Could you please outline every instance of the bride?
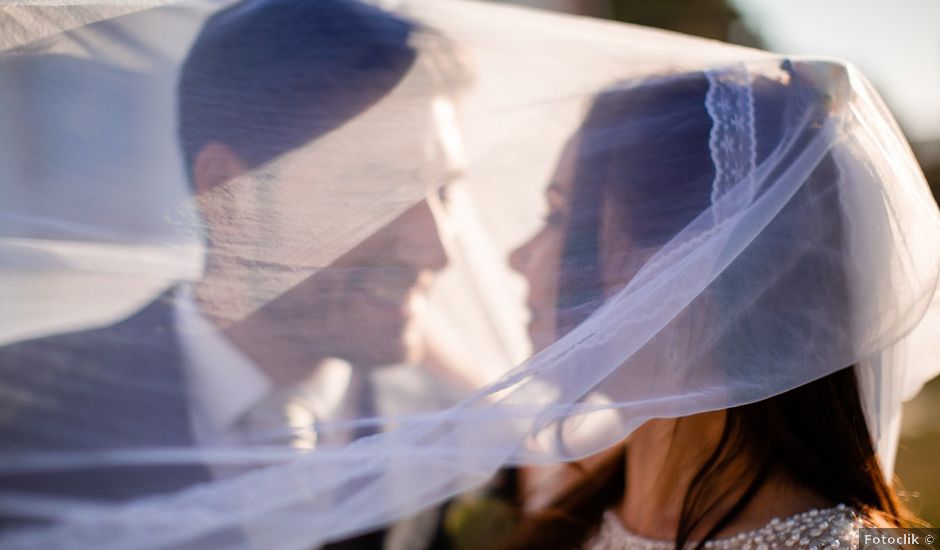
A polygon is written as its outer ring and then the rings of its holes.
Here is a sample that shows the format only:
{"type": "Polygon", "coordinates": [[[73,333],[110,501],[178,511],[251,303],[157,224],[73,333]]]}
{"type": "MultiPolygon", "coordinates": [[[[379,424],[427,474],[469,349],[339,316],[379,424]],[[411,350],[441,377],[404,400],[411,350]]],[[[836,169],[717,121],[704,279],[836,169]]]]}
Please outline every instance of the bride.
{"type": "MultiPolygon", "coordinates": [[[[855,546],[859,526],[903,526],[914,520],[885,476],[866,422],[856,369],[849,365],[831,365],[831,374],[758,402],[674,418],[649,419],[619,444],[576,472],[549,505],[528,516],[508,547],[663,548],[703,547],[746,548],[855,546]]],[[[761,77],[752,82],[733,68],[710,72],[694,72],[617,85],[596,97],[578,133],[567,143],[546,196],[550,211],[540,232],[512,253],[511,262],[529,281],[532,320],[528,329],[536,347],[545,346],[584,320],[600,303],[626,288],[651,255],[721,199],[718,188],[738,147],[752,145],[757,165],[779,162],[781,150],[792,146],[797,127],[820,128],[831,114],[832,98],[815,93],[800,72],[787,63],[779,80],[761,77]],[[735,95],[752,101],[752,138],[732,124],[743,115],[733,109],[735,95]],[[715,100],[720,92],[732,101],[715,100]],[[727,143],[715,142],[721,131],[727,143]]],[[[668,349],[653,344],[644,360],[657,360],[652,354],[695,350],[701,324],[722,323],[748,335],[747,323],[754,321],[752,341],[719,342],[697,360],[732,377],[740,369],[762,369],[756,361],[768,339],[805,349],[841,344],[837,338],[850,336],[855,308],[839,249],[846,246],[846,221],[838,216],[840,196],[838,151],[829,150],[813,167],[806,180],[752,246],[767,246],[774,254],[752,259],[746,275],[768,281],[750,298],[736,295],[747,288],[734,276],[717,281],[686,317],[668,349]],[[815,333],[804,330],[800,317],[822,314],[831,330],[815,333]],[[809,281],[825,283],[796,301],[795,289],[810,288],[809,281]],[[768,319],[761,310],[775,312],[768,319]]]]}

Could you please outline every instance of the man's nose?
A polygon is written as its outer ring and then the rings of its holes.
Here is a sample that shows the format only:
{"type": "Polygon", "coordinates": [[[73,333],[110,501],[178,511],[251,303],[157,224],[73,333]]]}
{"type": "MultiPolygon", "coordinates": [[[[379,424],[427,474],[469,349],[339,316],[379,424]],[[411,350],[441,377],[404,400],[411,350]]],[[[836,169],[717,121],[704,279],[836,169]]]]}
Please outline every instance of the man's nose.
{"type": "Polygon", "coordinates": [[[440,271],[448,265],[448,255],[446,243],[449,237],[427,203],[423,202],[413,207],[403,218],[398,241],[399,259],[421,270],[440,271]]]}
{"type": "Polygon", "coordinates": [[[435,228],[428,232],[427,237],[421,240],[414,251],[415,255],[413,263],[418,267],[434,271],[439,271],[445,268],[448,264],[448,254],[441,235],[435,228]]]}

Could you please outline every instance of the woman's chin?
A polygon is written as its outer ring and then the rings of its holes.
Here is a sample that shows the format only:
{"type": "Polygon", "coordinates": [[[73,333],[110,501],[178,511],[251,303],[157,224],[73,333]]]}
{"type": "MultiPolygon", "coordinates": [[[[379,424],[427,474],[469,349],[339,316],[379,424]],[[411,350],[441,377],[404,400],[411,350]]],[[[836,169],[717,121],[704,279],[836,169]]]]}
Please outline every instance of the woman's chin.
{"type": "Polygon", "coordinates": [[[545,318],[534,318],[527,326],[528,335],[533,349],[533,354],[550,346],[556,340],[555,335],[554,322],[546,322],[545,318]]]}

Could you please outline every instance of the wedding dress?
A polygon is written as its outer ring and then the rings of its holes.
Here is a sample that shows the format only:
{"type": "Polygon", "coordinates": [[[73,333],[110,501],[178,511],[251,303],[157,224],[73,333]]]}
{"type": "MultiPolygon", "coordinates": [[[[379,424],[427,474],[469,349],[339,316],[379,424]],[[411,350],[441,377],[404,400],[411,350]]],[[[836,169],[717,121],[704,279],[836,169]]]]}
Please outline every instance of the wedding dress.
{"type": "MultiPolygon", "coordinates": [[[[813,550],[824,548],[858,548],[859,528],[873,527],[859,512],[841,504],[830,508],[814,509],[784,518],[775,518],[760,528],[739,533],[732,536],[710,540],[705,543],[704,548],[719,550],[774,550],[788,548],[799,548],[813,550]]],[[[675,548],[674,542],[644,538],[626,530],[614,512],[608,511],[605,515],[599,532],[586,546],[586,550],[670,550],[675,548]]],[[[690,547],[694,547],[697,541],[686,543],[690,547]]]]}

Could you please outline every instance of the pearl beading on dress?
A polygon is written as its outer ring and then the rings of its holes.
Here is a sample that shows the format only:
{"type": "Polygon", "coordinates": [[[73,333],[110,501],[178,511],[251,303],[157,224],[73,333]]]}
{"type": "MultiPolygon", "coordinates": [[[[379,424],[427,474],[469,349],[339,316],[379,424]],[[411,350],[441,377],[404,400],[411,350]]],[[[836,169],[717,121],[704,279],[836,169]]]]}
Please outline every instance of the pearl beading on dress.
{"type": "MultiPolygon", "coordinates": [[[[811,510],[785,518],[774,518],[763,527],[724,538],[707,541],[703,547],[710,550],[774,550],[786,548],[814,550],[846,548],[851,550],[858,545],[858,528],[865,526],[861,516],[853,509],[842,504],[829,508],[811,510]]],[[[586,546],[586,550],[673,550],[674,542],[670,541],[649,539],[626,531],[613,511],[607,511],[599,532],[586,546]]],[[[685,548],[693,548],[697,542],[688,542],[685,548]]]]}

